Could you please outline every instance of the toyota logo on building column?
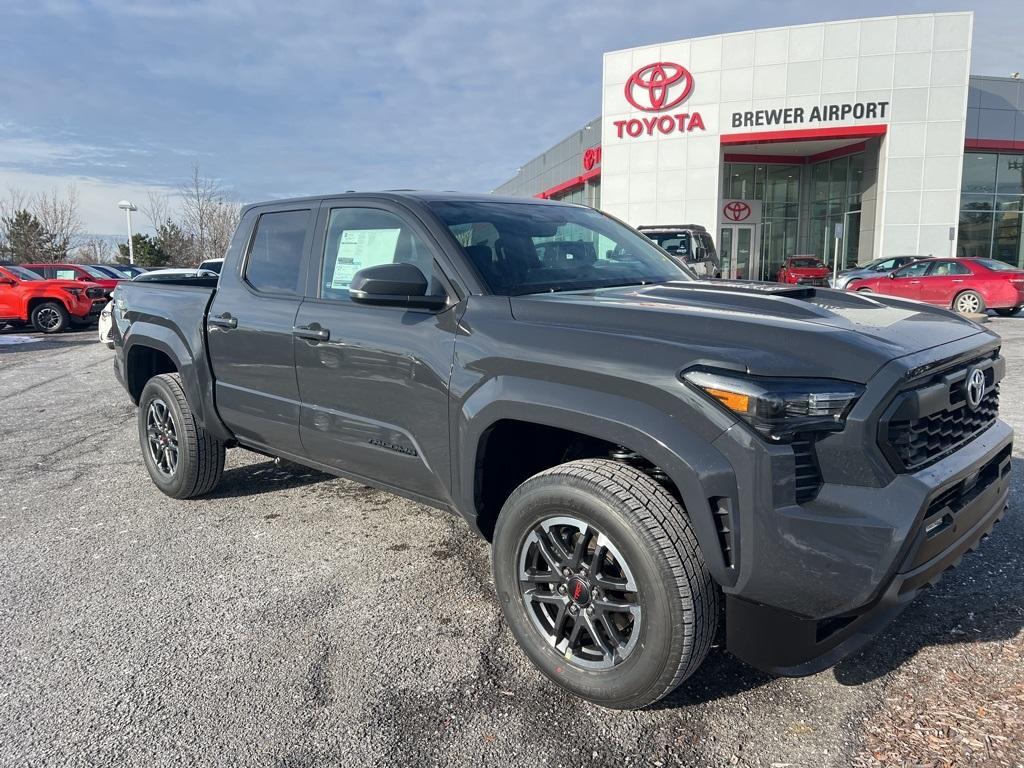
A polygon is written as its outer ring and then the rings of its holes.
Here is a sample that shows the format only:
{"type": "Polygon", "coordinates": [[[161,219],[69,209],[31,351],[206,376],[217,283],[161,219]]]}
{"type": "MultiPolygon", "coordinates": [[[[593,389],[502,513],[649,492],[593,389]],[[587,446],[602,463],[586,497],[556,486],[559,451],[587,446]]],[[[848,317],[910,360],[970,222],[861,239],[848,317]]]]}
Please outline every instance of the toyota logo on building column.
{"type": "MultiPolygon", "coordinates": [[[[694,87],[694,77],[683,65],[671,62],[656,62],[642,67],[633,72],[625,83],[624,92],[626,101],[634,108],[641,111],[663,113],[676,108],[689,97],[694,87]]],[[[664,134],[706,129],[699,113],[677,112],[647,117],[613,121],[619,139],[627,137],[635,138],[644,135],[653,136],[656,132],[664,134]]]]}
{"type": "Polygon", "coordinates": [[[689,95],[693,87],[693,78],[689,71],[681,65],[669,62],[658,62],[644,66],[632,74],[625,84],[625,97],[632,106],[643,111],[661,111],[673,108],[683,102],[689,95]]]}

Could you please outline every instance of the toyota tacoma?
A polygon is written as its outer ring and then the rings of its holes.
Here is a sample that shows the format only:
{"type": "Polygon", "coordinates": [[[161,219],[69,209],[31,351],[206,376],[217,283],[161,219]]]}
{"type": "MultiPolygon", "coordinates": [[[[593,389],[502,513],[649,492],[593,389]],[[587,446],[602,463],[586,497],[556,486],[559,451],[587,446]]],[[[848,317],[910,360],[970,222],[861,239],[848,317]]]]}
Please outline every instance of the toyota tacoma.
{"type": "Polygon", "coordinates": [[[774,674],[798,676],[822,670],[865,644],[917,595],[979,544],[1005,512],[1010,482],[1011,429],[998,418],[999,387],[1005,368],[998,335],[946,310],[892,297],[847,293],[820,287],[736,281],[700,281],[645,236],[591,208],[556,202],[441,193],[394,192],[299,199],[248,206],[230,245],[220,277],[185,277],[160,283],[120,282],[114,293],[115,373],[138,407],[138,431],[145,468],[160,491],[182,500],[211,492],[221,478],[227,448],[239,447],[341,476],[456,513],[491,544],[494,585],[510,631],[540,672],[584,699],[613,708],[642,708],[665,696],[699,667],[724,621],[724,644],[737,657],[774,674]]]}

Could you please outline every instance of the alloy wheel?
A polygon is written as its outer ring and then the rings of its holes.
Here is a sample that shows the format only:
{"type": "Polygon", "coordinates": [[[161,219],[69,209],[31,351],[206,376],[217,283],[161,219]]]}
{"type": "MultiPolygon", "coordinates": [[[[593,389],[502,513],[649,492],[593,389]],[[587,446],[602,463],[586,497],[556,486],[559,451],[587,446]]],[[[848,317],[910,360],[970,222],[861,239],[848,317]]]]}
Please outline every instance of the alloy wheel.
{"type": "Polygon", "coordinates": [[[40,309],[36,315],[37,321],[44,331],[50,331],[59,327],[61,322],[61,317],[58,311],[51,307],[47,306],[40,309]]]}
{"type": "Polygon", "coordinates": [[[161,398],[154,398],[150,403],[147,410],[146,428],[148,447],[151,459],[159,472],[166,477],[172,477],[176,470],[178,462],[178,440],[171,412],[166,403],[161,398]]]}
{"type": "Polygon", "coordinates": [[[635,649],[640,632],[641,608],[636,582],[626,561],[610,539],[592,525],[575,517],[558,516],[544,519],[528,533],[519,548],[519,583],[521,596],[532,624],[551,646],[570,663],[589,669],[608,669],[625,661],[635,649]]]}

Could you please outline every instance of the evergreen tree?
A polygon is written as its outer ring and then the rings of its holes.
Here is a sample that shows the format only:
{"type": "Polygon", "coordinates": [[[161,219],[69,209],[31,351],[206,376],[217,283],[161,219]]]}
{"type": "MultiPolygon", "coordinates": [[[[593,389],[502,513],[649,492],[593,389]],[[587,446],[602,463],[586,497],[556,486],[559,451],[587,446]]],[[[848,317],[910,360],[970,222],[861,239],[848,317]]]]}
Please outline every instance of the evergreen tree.
{"type": "Polygon", "coordinates": [[[17,263],[53,262],[59,260],[64,255],[56,245],[52,233],[48,232],[36,216],[27,210],[21,209],[0,219],[0,255],[17,263]]]}
{"type": "MultiPolygon", "coordinates": [[[[136,233],[132,237],[132,246],[134,253],[134,263],[140,266],[151,267],[166,266],[170,261],[168,255],[160,246],[158,241],[145,234],[136,233]]],[[[127,244],[123,243],[118,245],[121,262],[125,263],[129,261],[129,249],[127,244]]]]}

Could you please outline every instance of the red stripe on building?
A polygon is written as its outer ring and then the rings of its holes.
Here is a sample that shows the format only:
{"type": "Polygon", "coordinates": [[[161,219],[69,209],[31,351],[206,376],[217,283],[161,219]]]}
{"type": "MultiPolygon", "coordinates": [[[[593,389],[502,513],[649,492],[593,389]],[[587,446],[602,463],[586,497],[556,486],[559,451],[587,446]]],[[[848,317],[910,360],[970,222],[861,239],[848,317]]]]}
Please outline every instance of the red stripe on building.
{"type": "Polygon", "coordinates": [[[838,127],[758,132],[752,133],[724,134],[720,136],[720,144],[727,145],[774,143],[792,141],[860,138],[864,139],[884,135],[887,130],[887,125],[866,125],[838,127]]]}

